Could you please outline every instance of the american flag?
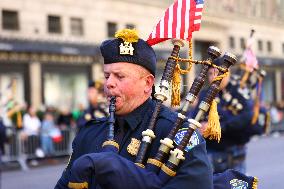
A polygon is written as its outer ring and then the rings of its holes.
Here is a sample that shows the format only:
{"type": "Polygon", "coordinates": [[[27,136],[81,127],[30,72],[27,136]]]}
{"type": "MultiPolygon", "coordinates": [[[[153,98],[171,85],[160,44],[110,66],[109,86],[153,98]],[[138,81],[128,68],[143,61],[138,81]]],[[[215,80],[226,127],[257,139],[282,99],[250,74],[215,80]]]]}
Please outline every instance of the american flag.
{"type": "Polygon", "coordinates": [[[190,40],[192,36],[192,32],[200,30],[201,19],[204,2],[204,0],[176,0],[165,12],[163,16],[158,23],[150,35],[147,41],[149,45],[154,45],[160,42],[164,41],[168,39],[174,38],[186,40],[190,40]]]}

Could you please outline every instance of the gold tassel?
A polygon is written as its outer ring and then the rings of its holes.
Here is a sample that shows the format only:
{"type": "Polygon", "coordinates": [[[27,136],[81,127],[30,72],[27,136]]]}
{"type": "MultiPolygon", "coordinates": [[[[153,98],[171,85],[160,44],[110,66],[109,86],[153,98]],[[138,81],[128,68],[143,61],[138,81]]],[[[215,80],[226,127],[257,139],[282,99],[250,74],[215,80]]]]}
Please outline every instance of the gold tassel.
{"type": "Polygon", "coordinates": [[[254,177],[252,187],[252,189],[257,189],[258,182],[258,178],[256,177],[254,177]]]}
{"type": "Polygon", "coordinates": [[[88,183],[87,182],[79,183],[75,183],[69,182],[68,185],[69,188],[74,189],[88,189],[88,183]]]}
{"type": "Polygon", "coordinates": [[[215,99],[214,99],[211,104],[209,113],[208,118],[208,124],[206,128],[203,132],[203,135],[206,139],[208,136],[210,140],[214,139],[218,141],[218,144],[221,138],[221,128],[219,120],[219,117],[217,109],[217,103],[215,99]]]}
{"type": "MultiPolygon", "coordinates": [[[[206,128],[203,132],[203,135],[206,139],[208,136],[210,140],[214,139],[218,141],[219,144],[221,137],[221,128],[219,120],[219,117],[217,109],[217,103],[215,99],[214,99],[210,107],[208,118],[208,124],[206,128]]],[[[220,80],[221,80],[225,77],[226,77],[230,74],[229,71],[227,71],[223,74],[219,75],[218,76],[214,78],[213,82],[220,80]]]]}
{"type": "Polygon", "coordinates": [[[180,104],[180,87],[181,81],[179,64],[177,64],[174,70],[172,82],[172,90],[171,101],[171,105],[172,107],[177,106],[181,105],[180,104]]]}
{"type": "MultiPolygon", "coordinates": [[[[172,82],[172,90],[171,101],[171,105],[172,107],[177,106],[181,105],[180,104],[181,99],[180,96],[181,78],[180,74],[187,74],[190,70],[192,66],[191,62],[189,61],[188,62],[188,68],[185,70],[183,70],[181,69],[179,64],[177,64],[174,70],[172,82]]],[[[190,39],[189,44],[189,49],[188,53],[189,55],[189,60],[191,60],[192,60],[192,42],[190,39]]]]}

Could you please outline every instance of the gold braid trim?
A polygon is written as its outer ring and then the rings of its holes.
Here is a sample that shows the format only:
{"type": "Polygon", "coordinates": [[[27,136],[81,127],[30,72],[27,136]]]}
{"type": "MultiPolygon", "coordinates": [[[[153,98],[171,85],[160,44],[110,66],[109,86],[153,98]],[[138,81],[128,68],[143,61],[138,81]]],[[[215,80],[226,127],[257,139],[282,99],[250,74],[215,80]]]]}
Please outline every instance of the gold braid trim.
{"type": "Polygon", "coordinates": [[[256,177],[254,177],[252,187],[252,189],[257,189],[258,182],[258,178],[256,177]]]}
{"type": "Polygon", "coordinates": [[[145,167],[143,164],[139,163],[135,163],[136,165],[142,168],[146,168],[145,167]]]}
{"type": "Polygon", "coordinates": [[[68,185],[69,188],[72,189],[88,189],[88,183],[86,182],[81,183],[77,183],[69,182],[68,185]]]}
{"type": "Polygon", "coordinates": [[[102,147],[107,146],[105,145],[110,145],[116,147],[119,151],[119,144],[114,141],[110,140],[105,141],[102,145],[102,147]]]}
{"type": "Polygon", "coordinates": [[[162,172],[163,171],[168,175],[172,177],[174,177],[176,174],[176,172],[167,167],[164,163],[161,168],[162,172]]]}
{"type": "Polygon", "coordinates": [[[155,159],[149,158],[147,161],[147,163],[154,165],[157,167],[161,167],[163,165],[162,162],[159,161],[155,159]]]}

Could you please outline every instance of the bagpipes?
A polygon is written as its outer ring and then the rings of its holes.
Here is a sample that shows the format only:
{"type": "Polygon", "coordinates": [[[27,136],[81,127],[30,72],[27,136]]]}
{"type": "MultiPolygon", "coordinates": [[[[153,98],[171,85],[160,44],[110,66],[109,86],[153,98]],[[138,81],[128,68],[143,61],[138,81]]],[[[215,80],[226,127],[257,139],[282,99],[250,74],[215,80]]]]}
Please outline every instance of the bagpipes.
{"type": "MultiPolygon", "coordinates": [[[[200,118],[208,111],[216,95],[219,91],[219,86],[223,77],[227,74],[229,67],[235,64],[236,60],[235,56],[227,52],[223,57],[224,63],[220,66],[213,65],[213,61],[222,53],[216,48],[211,46],[208,50],[209,58],[205,61],[199,61],[189,60],[192,62],[204,64],[200,73],[195,79],[189,91],[184,104],[172,129],[166,138],[160,141],[161,144],[157,154],[154,158],[149,158],[145,166],[145,153],[149,150],[151,142],[155,138],[154,129],[156,120],[162,103],[166,98],[165,92],[168,88],[174,66],[179,59],[177,56],[179,47],[175,45],[172,53],[167,62],[160,86],[161,90],[155,94],[157,101],[155,109],[149,125],[148,129],[142,133],[143,138],[136,158],[135,163],[124,158],[118,154],[119,145],[114,139],[113,126],[114,128],[115,97],[111,97],[110,104],[109,131],[107,141],[103,143],[103,150],[99,153],[93,153],[84,155],[75,161],[71,169],[71,175],[68,187],[73,189],[88,188],[88,179],[91,175],[95,175],[96,181],[100,187],[106,189],[111,188],[115,189],[130,188],[146,189],[151,188],[160,188],[165,185],[168,181],[176,175],[180,163],[185,160],[185,149],[194,131],[202,125],[199,122],[200,118]],[[212,84],[204,100],[200,103],[198,112],[194,119],[188,119],[185,115],[189,109],[189,105],[194,101],[205,81],[206,74],[211,65],[219,70],[219,74],[212,84]],[[182,124],[186,121],[190,123],[186,133],[179,144],[174,148],[173,139],[182,124]],[[121,181],[118,183],[113,181],[115,180],[121,181]]],[[[221,188],[226,186],[218,184],[224,178],[219,175],[213,178],[217,184],[215,188],[221,188]]],[[[228,178],[232,178],[230,182],[235,178],[240,178],[234,172],[229,170],[228,172],[224,173],[228,178]]],[[[256,179],[252,178],[250,184],[251,188],[256,179]]],[[[220,137],[218,133],[215,137],[218,139],[220,137]]],[[[247,176],[240,174],[244,177],[247,176]]]]}

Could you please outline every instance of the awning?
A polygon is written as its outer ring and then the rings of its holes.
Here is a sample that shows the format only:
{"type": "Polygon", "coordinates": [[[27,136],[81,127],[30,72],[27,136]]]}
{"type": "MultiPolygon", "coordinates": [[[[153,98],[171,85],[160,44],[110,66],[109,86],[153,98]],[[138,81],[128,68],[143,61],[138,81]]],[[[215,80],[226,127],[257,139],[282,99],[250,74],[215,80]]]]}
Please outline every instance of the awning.
{"type": "Polygon", "coordinates": [[[100,54],[99,47],[95,45],[84,44],[68,43],[49,42],[47,41],[32,41],[28,40],[10,39],[1,39],[0,37],[0,51],[16,52],[37,53],[61,54],[73,55],[92,56],[97,56],[100,54]]]}

